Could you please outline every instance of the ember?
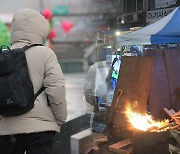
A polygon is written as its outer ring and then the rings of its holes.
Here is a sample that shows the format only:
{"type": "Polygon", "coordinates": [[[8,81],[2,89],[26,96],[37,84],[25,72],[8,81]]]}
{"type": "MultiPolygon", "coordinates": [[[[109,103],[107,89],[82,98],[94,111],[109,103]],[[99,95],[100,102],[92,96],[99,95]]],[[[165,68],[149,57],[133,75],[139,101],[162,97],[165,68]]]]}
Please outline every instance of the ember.
{"type": "Polygon", "coordinates": [[[174,123],[177,124],[170,129],[175,129],[176,128],[180,130],[180,111],[175,113],[172,115],[172,117],[171,121],[176,122],[174,123]]]}
{"type": "Polygon", "coordinates": [[[168,119],[161,121],[156,121],[152,119],[152,116],[147,114],[148,113],[143,114],[135,112],[134,111],[133,109],[135,108],[129,103],[126,105],[125,112],[126,116],[132,127],[131,129],[134,128],[138,130],[144,131],[155,132],[159,132],[166,131],[171,128],[172,125],[171,124],[169,120],[168,119]]]}

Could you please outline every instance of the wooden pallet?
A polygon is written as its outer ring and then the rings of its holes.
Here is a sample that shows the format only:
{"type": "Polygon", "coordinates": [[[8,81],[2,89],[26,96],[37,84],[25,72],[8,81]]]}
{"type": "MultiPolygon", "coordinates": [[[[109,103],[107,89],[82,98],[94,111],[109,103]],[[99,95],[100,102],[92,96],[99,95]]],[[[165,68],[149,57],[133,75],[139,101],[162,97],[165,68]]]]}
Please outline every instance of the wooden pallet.
{"type": "Polygon", "coordinates": [[[118,142],[109,146],[109,151],[119,154],[132,154],[132,143],[130,139],[125,139],[125,140],[118,142]]]}

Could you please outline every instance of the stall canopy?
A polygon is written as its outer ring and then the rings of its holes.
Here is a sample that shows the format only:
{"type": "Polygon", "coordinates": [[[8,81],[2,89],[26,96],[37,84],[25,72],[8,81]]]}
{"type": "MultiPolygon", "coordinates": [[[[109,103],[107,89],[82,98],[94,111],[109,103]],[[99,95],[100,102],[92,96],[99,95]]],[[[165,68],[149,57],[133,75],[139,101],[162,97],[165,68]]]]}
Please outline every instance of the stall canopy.
{"type": "Polygon", "coordinates": [[[180,7],[178,7],[175,9],[169,14],[165,17],[158,21],[139,30],[123,35],[119,36],[117,39],[117,43],[119,46],[128,45],[137,45],[156,44],[177,43],[180,43],[180,7]]]}

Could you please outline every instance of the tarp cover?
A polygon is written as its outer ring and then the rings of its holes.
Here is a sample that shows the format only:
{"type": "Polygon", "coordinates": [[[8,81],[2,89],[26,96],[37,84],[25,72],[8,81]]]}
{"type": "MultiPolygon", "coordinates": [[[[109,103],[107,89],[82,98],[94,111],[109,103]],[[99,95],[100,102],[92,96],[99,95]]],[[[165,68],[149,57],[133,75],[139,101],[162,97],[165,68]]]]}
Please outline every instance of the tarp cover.
{"type": "Polygon", "coordinates": [[[117,44],[121,46],[126,45],[137,45],[156,44],[177,43],[180,43],[180,7],[178,7],[165,17],[156,22],[145,27],[139,30],[117,37],[117,44]]]}

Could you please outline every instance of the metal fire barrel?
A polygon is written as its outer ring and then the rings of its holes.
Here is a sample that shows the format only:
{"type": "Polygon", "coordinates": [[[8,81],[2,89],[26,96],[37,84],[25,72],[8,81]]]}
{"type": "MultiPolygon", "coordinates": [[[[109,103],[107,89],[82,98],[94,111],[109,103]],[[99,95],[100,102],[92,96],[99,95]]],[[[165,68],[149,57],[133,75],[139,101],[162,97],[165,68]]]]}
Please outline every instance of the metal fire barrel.
{"type": "Polygon", "coordinates": [[[133,136],[133,154],[169,154],[169,149],[170,135],[170,131],[158,132],[147,132],[137,131],[139,132],[135,132],[133,136]]]}

